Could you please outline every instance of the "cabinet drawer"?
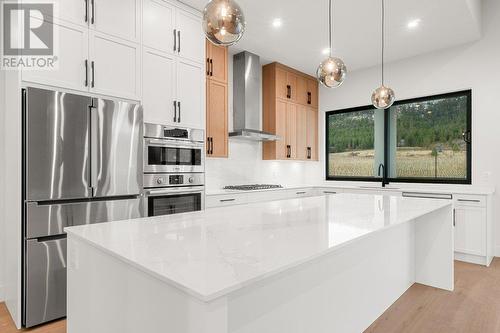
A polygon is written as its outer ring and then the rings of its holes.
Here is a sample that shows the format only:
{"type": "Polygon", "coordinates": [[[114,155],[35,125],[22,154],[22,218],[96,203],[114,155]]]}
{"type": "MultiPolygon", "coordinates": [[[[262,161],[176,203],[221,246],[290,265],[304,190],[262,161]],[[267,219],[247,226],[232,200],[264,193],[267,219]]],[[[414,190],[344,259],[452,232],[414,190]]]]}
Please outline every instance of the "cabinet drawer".
{"type": "Polygon", "coordinates": [[[253,193],[248,193],[247,198],[248,203],[261,202],[265,202],[279,200],[286,199],[287,195],[285,191],[281,190],[275,190],[277,191],[272,190],[274,191],[265,191],[253,193]]]}
{"type": "Polygon", "coordinates": [[[294,197],[307,197],[314,196],[314,190],[312,189],[294,189],[292,193],[294,197]]]}
{"type": "Polygon", "coordinates": [[[472,195],[455,195],[454,198],[454,204],[457,206],[467,206],[482,207],[486,207],[486,197],[482,196],[472,195]]]}
{"type": "Polygon", "coordinates": [[[247,196],[243,194],[237,194],[233,195],[221,195],[207,196],[205,202],[206,209],[207,208],[227,206],[228,206],[247,203],[247,196]]]}

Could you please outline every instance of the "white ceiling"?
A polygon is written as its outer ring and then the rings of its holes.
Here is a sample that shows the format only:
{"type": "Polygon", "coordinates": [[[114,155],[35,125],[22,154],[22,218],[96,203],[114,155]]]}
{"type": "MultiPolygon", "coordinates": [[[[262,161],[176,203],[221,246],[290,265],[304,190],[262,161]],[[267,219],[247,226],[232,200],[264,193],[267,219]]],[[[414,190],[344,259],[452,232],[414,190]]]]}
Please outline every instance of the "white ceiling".
{"type": "MultiPolygon", "coordinates": [[[[311,74],[315,72],[317,66],[324,57],[322,50],[328,46],[328,0],[237,0],[245,14],[248,29],[241,41],[231,49],[231,53],[243,50],[247,50],[260,55],[263,63],[277,61],[311,74]],[[280,30],[272,27],[273,18],[282,18],[283,24],[280,30]]],[[[479,39],[481,35],[481,0],[386,0],[386,61],[393,61],[466,43],[479,39]],[[407,23],[414,19],[421,19],[420,26],[414,30],[407,29],[407,23]]],[[[381,17],[380,0],[334,0],[334,55],[342,58],[350,71],[380,64],[380,37],[381,17]]],[[[181,0],[185,3],[201,11],[208,0],[181,0]]]]}

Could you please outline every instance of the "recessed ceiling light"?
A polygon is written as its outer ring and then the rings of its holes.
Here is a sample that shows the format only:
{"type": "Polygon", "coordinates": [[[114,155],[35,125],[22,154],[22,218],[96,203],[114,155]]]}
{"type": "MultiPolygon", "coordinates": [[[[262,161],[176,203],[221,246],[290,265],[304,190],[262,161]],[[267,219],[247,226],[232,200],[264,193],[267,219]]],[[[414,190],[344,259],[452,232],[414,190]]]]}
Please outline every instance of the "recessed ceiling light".
{"type": "Polygon", "coordinates": [[[283,23],[281,19],[279,18],[275,18],[272,22],[273,27],[277,28],[281,27],[283,23]]]}
{"type": "Polygon", "coordinates": [[[410,29],[415,29],[420,25],[421,21],[421,19],[413,19],[408,22],[407,27],[410,29]]]}
{"type": "Polygon", "coordinates": [[[328,55],[330,51],[330,48],[325,48],[322,50],[322,54],[324,55],[328,55]]]}

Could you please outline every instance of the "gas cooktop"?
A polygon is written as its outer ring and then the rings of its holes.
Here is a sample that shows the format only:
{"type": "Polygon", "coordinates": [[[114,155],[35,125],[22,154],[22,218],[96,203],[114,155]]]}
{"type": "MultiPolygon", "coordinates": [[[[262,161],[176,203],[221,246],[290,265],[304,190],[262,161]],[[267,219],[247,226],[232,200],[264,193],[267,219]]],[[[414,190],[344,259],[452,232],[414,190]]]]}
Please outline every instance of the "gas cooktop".
{"type": "Polygon", "coordinates": [[[228,190],[232,190],[249,191],[256,190],[275,189],[282,188],[284,187],[280,185],[268,184],[252,184],[250,185],[240,185],[226,186],[222,189],[228,190]]]}

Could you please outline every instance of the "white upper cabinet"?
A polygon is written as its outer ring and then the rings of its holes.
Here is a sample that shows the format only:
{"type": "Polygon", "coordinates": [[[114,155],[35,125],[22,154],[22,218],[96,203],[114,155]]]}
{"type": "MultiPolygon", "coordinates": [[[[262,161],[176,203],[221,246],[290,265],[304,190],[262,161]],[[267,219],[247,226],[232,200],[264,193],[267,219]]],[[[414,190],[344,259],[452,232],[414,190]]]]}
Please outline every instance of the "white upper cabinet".
{"type": "Polygon", "coordinates": [[[143,45],[170,54],[174,54],[174,42],[175,18],[176,8],[173,6],[161,0],[144,0],[143,7],[143,45]]]}
{"type": "Polygon", "coordinates": [[[169,125],[174,125],[177,118],[175,111],[177,106],[174,107],[175,97],[175,59],[170,55],[160,53],[151,49],[145,49],[143,56],[143,83],[142,102],[144,110],[144,122],[169,125]]]}
{"type": "Polygon", "coordinates": [[[176,123],[182,127],[205,128],[204,115],[204,105],[205,69],[202,64],[181,59],[178,59],[177,66],[177,80],[176,99],[180,105],[177,110],[179,114],[176,123]]]}
{"type": "Polygon", "coordinates": [[[80,90],[88,90],[88,67],[85,62],[88,57],[88,30],[87,28],[57,19],[52,19],[55,30],[57,29],[59,37],[59,46],[57,56],[56,68],[52,70],[39,70],[41,71],[25,70],[22,71],[22,80],[42,84],[69,89],[80,90]]]}
{"type": "Polygon", "coordinates": [[[200,17],[179,9],[176,16],[177,36],[177,51],[180,56],[186,59],[198,62],[204,62],[204,55],[205,43],[200,17]]]}
{"type": "Polygon", "coordinates": [[[63,20],[84,26],[88,26],[89,15],[88,2],[84,0],[52,0],[56,6],[57,10],[55,13],[55,17],[63,20]]]}
{"type": "Polygon", "coordinates": [[[101,94],[126,98],[136,100],[140,100],[140,69],[141,59],[140,48],[138,44],[130,42],[103,34],[92,32],[89,41],[90,69],[90,91],[101,94]]]}
{"type": "Polygon", "coordinates": [[[181,4],[170,1],[156,0],[144,0],[143,5],[142,27],[143,35],[143,60],[142,101],[144,109],[144,117],[146,122],[156,123],[178,127],[205,128],[205,98],[205,41],[201,23],[201,14],[197,13],[181,4]]]}
{"type": "Polygon", "coordinates": [[[141,0],[86,0],[90,2],[89,11],[90,19],[90,28],[94,30],[131,41],[140,42],[140,14],[141,0]]]}

